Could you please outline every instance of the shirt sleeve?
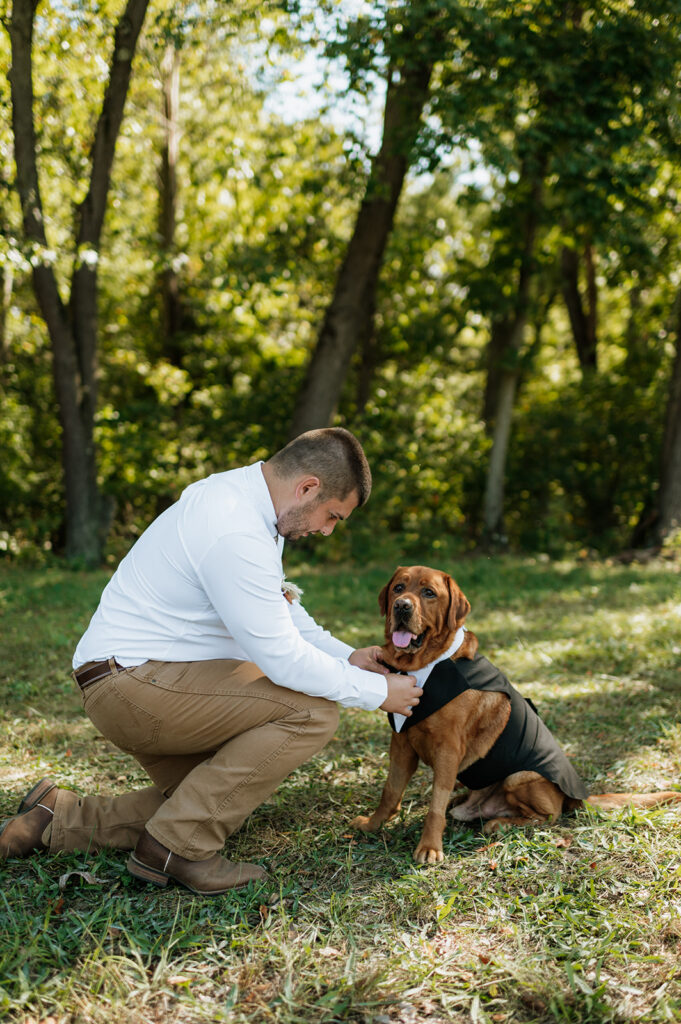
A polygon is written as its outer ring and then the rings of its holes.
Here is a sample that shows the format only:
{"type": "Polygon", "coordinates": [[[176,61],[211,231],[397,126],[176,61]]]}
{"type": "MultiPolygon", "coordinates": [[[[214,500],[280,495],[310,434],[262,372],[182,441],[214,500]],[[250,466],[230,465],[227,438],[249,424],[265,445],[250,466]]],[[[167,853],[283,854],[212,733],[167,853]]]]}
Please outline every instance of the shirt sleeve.
{"type": "Polygon", "coordinates": [[[387,696],[387,685],[382,675],[357,668],[346,660],[351,649],[321,629],[303,609],[292,610],[281,591],[281,563],[274,538],[244,532],[223,535],[205,553],[196,569],[201,584],[220,618],[246,655],[276,684],[297,691],[335,701],[344,706],[377,709],[387,696]],[[309,641],[309,636],[314,636],[320,647],[309,641]]]}

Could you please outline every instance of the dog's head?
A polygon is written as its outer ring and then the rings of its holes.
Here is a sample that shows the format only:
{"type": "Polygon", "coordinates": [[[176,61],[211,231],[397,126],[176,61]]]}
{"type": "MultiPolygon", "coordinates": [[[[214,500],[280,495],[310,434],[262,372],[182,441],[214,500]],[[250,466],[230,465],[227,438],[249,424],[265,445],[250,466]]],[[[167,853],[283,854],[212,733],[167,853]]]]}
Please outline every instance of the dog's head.
{"type": "Polygon", "coordinates": [[[385,661],[397,668],[408,671],[415,671],[434,660],[446,651],[453,641],[455,633],[464,622],[472,607],[452,577],[441,571],[421,566],[398,567],[379,595],[379,607],[385,618],[385,661]]]}

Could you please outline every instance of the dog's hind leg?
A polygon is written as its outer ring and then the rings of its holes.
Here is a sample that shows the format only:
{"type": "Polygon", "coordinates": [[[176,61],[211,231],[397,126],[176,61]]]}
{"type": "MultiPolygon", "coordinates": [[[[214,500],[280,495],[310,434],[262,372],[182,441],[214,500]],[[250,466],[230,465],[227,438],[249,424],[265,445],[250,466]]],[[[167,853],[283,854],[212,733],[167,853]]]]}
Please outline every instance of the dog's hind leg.
{"type": "Polygon", "coordinates": [[[449,804],[449,814],[455,821],[468,822],[478,821],[481,816],[481,808],[497,790],[500,786],[497,782],[481,790],[469,791],[462,795],[460,799],[456,799],[449,804]]]}
{"type": "Polygon", "coordinates": [[[500,790],[494,797],[481,807],[481,816],[489,819],[483,827],[483,833],[488,834],[509,825],[525,826],[553,821],[562,813],[566,797],[558,786],[535,772],[521,771],[508,776],[504,781],[500,790]]]}
{"type": "Polygon", "coordinates": [[[383,791],[379,805],[371,816],[358,816],[350,822],[351,826],[366,832],[376,832],[383,823],[396,815],[400,809],[404,791],[418,764],[418,756],[403,734],[394,733],[391,740],[389,773],[383,791]]]}

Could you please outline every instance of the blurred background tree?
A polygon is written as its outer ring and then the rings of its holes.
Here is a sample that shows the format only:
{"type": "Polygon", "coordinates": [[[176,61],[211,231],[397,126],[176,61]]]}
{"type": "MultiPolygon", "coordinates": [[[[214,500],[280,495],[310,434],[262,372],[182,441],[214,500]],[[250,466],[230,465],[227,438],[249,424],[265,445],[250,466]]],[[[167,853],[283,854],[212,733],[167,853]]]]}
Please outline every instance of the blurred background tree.
{"type": "Polygon", "coordinates": [[[503,4],[498,0],[308,4],[305,0],[244,4],[172,0],[66,0],[58,6],[27,0],[4,0],[0,58],[12,73],[0,86],[0,548],[13,555],[55,551],[82,563],[117,559],[143,527],[195,478],[266,456],[300,429],[337,421],[363,440],[376,475],[374,497],[362,517],[325,547],[325,557],[367,556],[383,535],[399,534],[404,550],[436,550],[440,536],[453,534],[463,549],[483,543],[558,553],[575,547],[611,551],[634,544],[670,542],[681,523],[681,277],[679,273],[680,11],[677,1],[503,4]],[[109,117],[114,70],[120,121],[109,117]],[[123,44],[116,26],[140,31],[123,44]]]}

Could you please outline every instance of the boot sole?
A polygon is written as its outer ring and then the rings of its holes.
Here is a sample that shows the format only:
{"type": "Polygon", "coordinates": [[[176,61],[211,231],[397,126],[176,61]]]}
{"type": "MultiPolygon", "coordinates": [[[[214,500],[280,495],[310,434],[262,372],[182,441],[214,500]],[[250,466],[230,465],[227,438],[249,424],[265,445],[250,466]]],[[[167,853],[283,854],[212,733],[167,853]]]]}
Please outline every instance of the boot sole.
{"type": "MultiPolygon", "coordinates": [[[[0,838],[5,830],[7,826],[14,818],[9,818],[0,822],[0,838]]],[[[0,850],[0,864],[8,859],[13,855],[4,851],[5,850],[0,850]]]]}
{"type": "Polygon", "coordinates": [[[151,883],[161,888],[165,888],[170,880],[197,895],[204,896],[217,896],[225,894],[237,888],[242,888],[249,884],[250,879],[221,890],[202,891],[194,887],[174,876],[144,864],[135,858],[134,854],[130,854],[126,866],[130,874],[142,881],[151,883]]]}
{"type": "Polygon", "coordinates": [[[134,855],[129,856],[126,866],[128,871],[135,877],[143,881],[152,883],[161,888],[165,888],[171,877],[162,871],[143,864],[134,857],[134,855]]]}
{"type": "Polygon", "coordinates": [[[31,788],[21,801],[18,807],[16,814],[23,814],[30,810],[43,800],[52,789],[56,788],[56,783],[49,779],[43,778],[31,788]]]}

